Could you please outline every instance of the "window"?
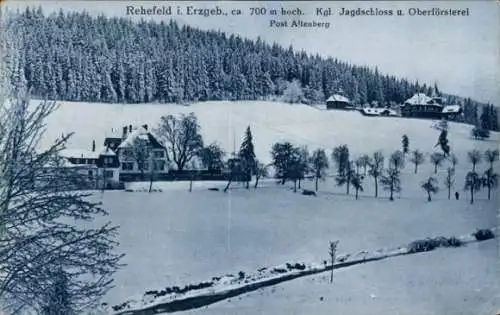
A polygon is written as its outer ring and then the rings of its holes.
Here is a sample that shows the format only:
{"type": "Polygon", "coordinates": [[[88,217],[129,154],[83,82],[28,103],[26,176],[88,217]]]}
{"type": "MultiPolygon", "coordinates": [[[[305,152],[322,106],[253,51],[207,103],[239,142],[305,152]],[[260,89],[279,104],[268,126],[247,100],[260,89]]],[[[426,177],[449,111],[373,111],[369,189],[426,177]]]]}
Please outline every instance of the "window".
{"type": "Polygon", "coordinates": [[[142,165],[141,170],[147,170],[149,169],[149,165],[148,162],[143,162],[142,165]]]}
{"type": "Polygon", "coordinates": [[[127,156],[128,157],[132,156],[132,151],[128,149],[124,149],[123,152],[123,156],[127,156]]]}
{"type": "Polygon", "coordinates": [[[93,176],[93,172],[94,171],[90,170],[88,172],[89,177],[92,177],[93,176]]]}
{"type": "Polygon", "coordinates": [[[111,165],[113,162],[113,158],[111,157],[105,157],[104,160],[104,164],[109,165],[111,165]]]}
{"type": "Polygon", "coordinates": [[[111,170],[105,170],[104,173],[104,178],[112,178],[114,174],[115,173],[111,170]]]}
{"type": "Polygon", "coordinates": [[[133,163],[131,162],[126,162],[122,163],[122,170],[133,170],[133,163]]]}
{"type": "Polygon", "coordinates": [[[155,161],[154,164],[154,170],[157,171],[164,171],[165,169],[165,165],[164,161],[155,161]]]}
{"type": "Polygon", "coordinates": [[[160,151],[154,151],[154,158],[162,158],[166,155],[164,155],[164,151],[162,150],[160,151]]]}

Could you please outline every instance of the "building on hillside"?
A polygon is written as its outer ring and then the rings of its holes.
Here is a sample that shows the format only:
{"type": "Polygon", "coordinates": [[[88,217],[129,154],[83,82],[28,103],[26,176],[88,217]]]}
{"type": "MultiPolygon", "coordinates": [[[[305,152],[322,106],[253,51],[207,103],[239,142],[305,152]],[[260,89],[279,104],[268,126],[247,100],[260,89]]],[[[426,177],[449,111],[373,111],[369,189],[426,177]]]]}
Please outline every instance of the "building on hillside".
{"type": "Polygon", "coordinates": [[[238,172],[229,172],[230,168],[239,163],[239,159],[235,158],[229,161],[229,165],[220,170],[215,171],[201,168],[180,170],[170,169],[168,161],[167,150],[160,142],[155,135],[148,130],[148,126],[134,127],[131,125],[123,127],[120,135],[113,131],[105,136],[103,149],[95,151],[95,140],[92,144],[91,150],[71,149],[65,149],[60,153],[61,161],[56,165],[49,165],[46,169],[48,179],[51,171],[65,172],[78,175],[79,189],[92,189],[103,188],[107,189],[122,188],[124,182],[158,180],[228,180],[231,175],[238,180],[247,179],[238,172]]]}
{"type": "Polygon", "coordinates": [[[60,155],[65,161],[63,167],[72,169],[75,173],[87,178],[90,188],[104,188],[109,189],[114,188],[118,188],[119,184],[119,168],[120,164],[116,155],[113,151],[106,147],[98,151],[70,149],[61,150],[60,155]]]}
{"type": "Polygon", "coordinates": [[[326,108],[329,109],[348,109],[353,108],[353,106],[349,99],[339,94],[334,94],[327,99],[326,104],[326,108]]]}
{"type": "Polygon", "coordinates": [[[460,105],[447,105],[446,107],[445,105],[442,111],[442,118],[444,118],[450,120],[461,120],[461,119],[463,115],[463,111],[460,105]]]}
{"type": "Polygon", "coordinates": [[[417,93],[407,100],[401,106],[401,113],[403,117],[428,118],[434,119],[449,118],[461,115],[462,111],[461,107],[457,105],[451,105],[445,106],[443,98],[439,97],[430,97],[422,93],[417,93]]]}
{"type": "Polygon", "coordinates": [[[119,178],[121,182],[143,180],[149,180],[153,176],[154,179],[162,179],[166,178],[169,171],[167,153],[166,149],[148,129],[148,125],[144,125],[135,129],[131,126],[123,127],[121,142],[117,147],[115,152],[118,156],[120,164],[120,174],[119,178]]]}

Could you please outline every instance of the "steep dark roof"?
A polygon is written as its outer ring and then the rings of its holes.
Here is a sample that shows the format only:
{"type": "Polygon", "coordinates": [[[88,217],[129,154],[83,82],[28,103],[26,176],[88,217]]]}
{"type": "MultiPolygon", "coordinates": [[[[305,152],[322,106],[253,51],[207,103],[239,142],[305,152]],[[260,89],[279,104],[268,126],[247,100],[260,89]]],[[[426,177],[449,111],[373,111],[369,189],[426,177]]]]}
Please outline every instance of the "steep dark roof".
{"type": "Polygon", "coordinates": [[[106,137],[104,141],[104,146],[107,147],[108,147],[114,150],[121,144],[122,140],[122,138],[116,137],[106,137]]]}

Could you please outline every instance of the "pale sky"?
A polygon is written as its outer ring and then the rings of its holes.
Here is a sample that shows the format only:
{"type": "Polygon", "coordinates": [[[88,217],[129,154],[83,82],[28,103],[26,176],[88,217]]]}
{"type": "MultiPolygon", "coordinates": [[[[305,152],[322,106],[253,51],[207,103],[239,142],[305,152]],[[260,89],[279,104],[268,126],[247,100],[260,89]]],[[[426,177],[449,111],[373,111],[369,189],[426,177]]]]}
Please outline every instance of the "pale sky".
{"type": "MultiPolygon", "coordinates": [[[[243,2],[213,1],[195,2],[179,1],[44,1],[7,0],[7,5],[12,8],[41,5],[45,13],[60,10],[86,10],[91,13],[102,13],[106,15],[127,17],[127,6],[150,8],[154,6],[172,6],[175,12],[177,6],[181,7],[184,15],[142,16],[142,18],[167,21],[171,19],[204,29],[216,29],[254,39],[259,36],[268,43],[277,42],[286,47],[292,44],[295,49],[303,49],[309,53],[318,53],[323,56],[330,56],[359,65],[377,66],[381,72],[431,84],[437,82],[443,91],[500,105],[500,1],[456,1],[430,2],[412,1],[384,2],[380,1],[350,2],[331,1],[309,2],[247,1],[243,2]],[[410,8],[428,9],[437,8],[469,9],[470,15],[457,17],[433,16],[409,16],[408,12],[410,8]],[[306,21],[329,22],[330,28],[301,29],[293,28],[276,28],[268,26],[271,19],[290,22],[299,19],[306,21]],[[350,10],[371,8],[382,10],[403,10],[406,16],[338,16],[342,7],[350,10]],[[258,8],[265,7],[268,14],[271,9],[298,8],[303,12],[303,16],[250,16],[251,7],[258,8]],[[190,6],[211,8],[217,5],[229,16],[186,16],[186,7],[190,6]],[[316,9],[330,7],[335,15],[327,17],[315,15],[316,9]],[[230,15],[232,9],[241,9],[242,15],[230,15]]],[[[140,15],[128,18],[141,19],[140,15]]]]}

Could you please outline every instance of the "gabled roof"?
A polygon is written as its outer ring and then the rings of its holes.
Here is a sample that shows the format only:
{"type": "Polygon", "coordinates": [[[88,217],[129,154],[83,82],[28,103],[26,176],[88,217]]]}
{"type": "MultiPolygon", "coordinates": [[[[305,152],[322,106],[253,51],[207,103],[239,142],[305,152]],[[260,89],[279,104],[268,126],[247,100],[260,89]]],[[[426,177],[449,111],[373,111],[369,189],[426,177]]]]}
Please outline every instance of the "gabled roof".
{"type": "Polygon", "coordinates": [[[331,96],[327,99],[327,102],[343,102],[350,103],[349,99],[343,96],[338,94],[335,94],[331,96]]]}
{"type": "Polygon", "coordinates": [[[151,132],[148,132],[144,127],[139,127],[128,134],[127,136],[118,147],[119,148],[125,148],[133,146],[134,141],[136,141],[136,139],[141,139],[149,141],[153,148],[164,148],[159,142],[153,134],[152,136],[151,132]]]}
{"type": "Polygon", "coordinates": [[[423,93],[416,93],[409,99],[405,101],[405,104],[414,105],[418,105],[427,104],[431,102],[432,102],[433,99],[425,94],[423,93]]]}

